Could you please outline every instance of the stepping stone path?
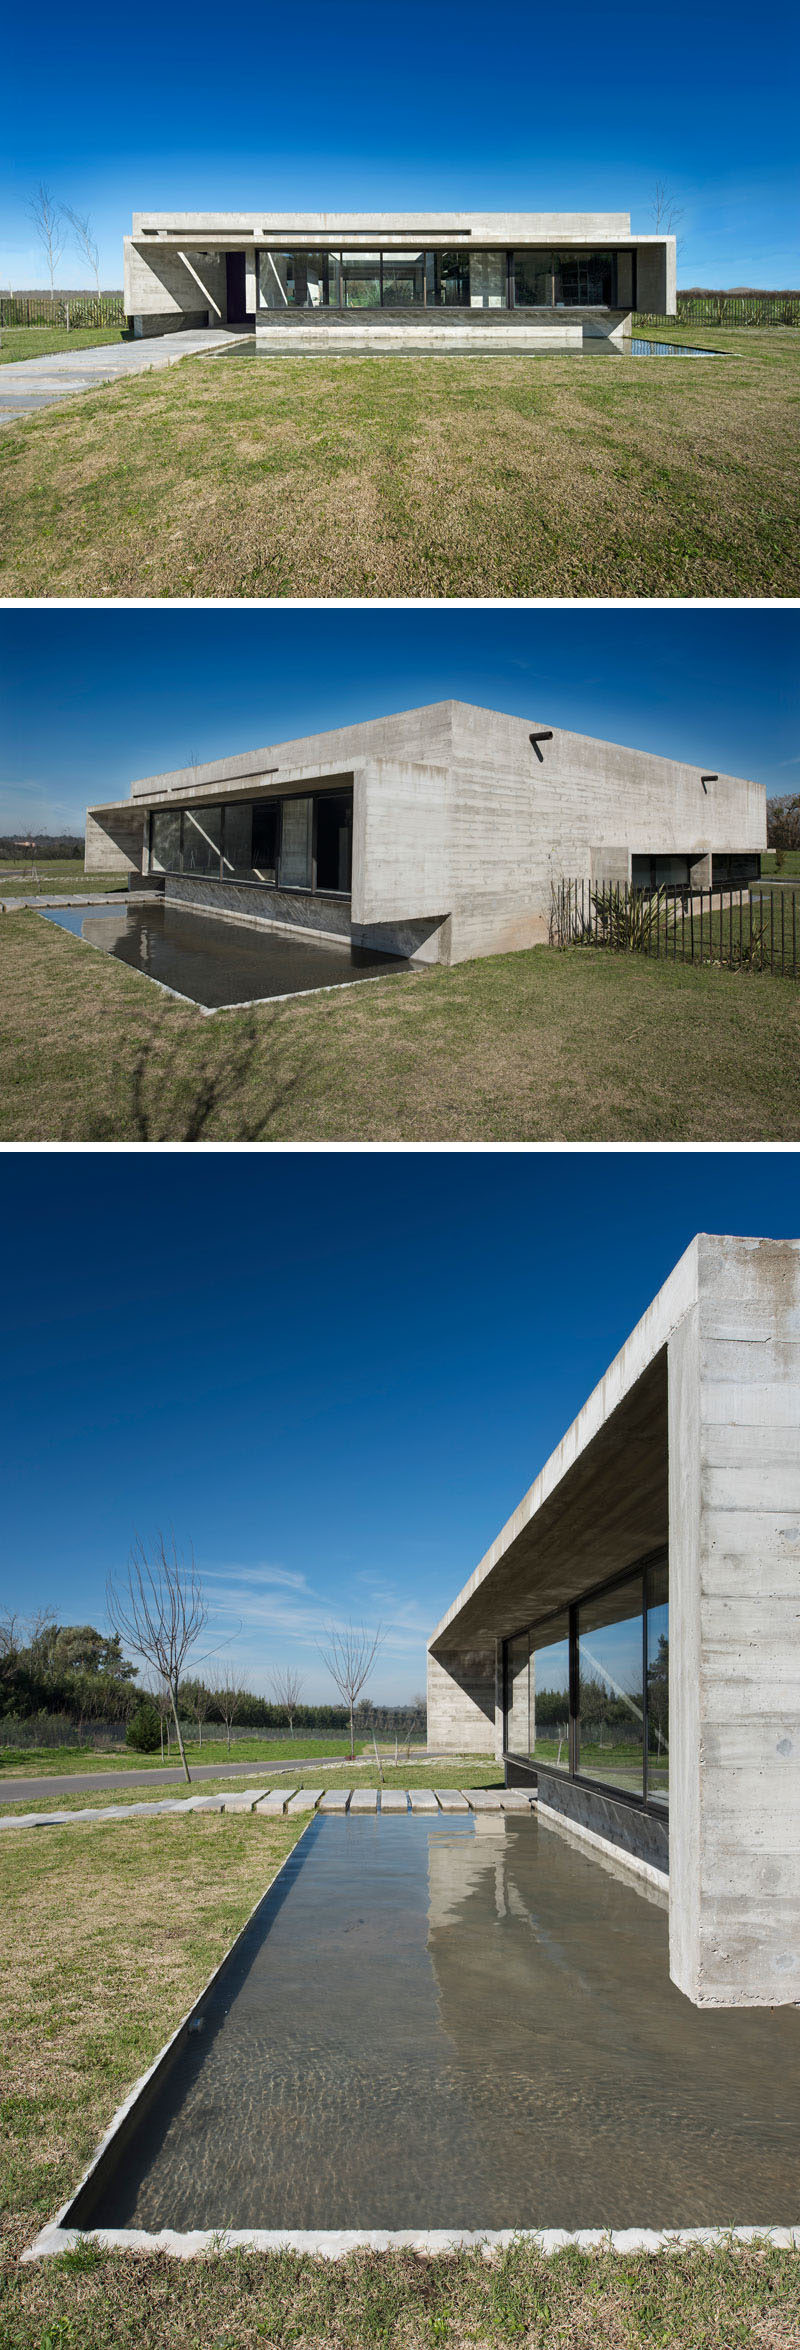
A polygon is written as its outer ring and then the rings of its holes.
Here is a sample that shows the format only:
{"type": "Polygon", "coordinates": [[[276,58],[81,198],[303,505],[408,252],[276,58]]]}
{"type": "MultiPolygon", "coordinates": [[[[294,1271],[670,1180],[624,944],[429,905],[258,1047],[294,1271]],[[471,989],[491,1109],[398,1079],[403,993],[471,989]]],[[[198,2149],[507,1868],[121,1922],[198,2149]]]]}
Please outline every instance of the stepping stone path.
{"type": "Polygon", "coordinates": [[[537,1801],[536,1791],[520,1788],[458,1789],[336,1788],[294,1788],[285,1784],[271,1790],[254,1788],[227,1793],[58,1812],[0,1815],[0,1830],[80,1825],[164,1816],[182,1816],[194,1812],[249,1813],[267,1817],[313,1813],[367,1815],[407,1816],[409,1810],[415,1814],[509,1814],[529,1816],[537,1801]]]}

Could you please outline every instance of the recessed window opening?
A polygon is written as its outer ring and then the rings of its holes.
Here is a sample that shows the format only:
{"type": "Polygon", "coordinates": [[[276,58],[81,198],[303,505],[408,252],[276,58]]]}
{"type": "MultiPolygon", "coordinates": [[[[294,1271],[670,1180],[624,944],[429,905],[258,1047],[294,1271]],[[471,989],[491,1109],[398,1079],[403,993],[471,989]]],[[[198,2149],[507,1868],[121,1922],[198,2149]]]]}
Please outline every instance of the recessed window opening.
{"type": "Polygon", "coordinates": [[[353,790],[210,806],[202,804],[150,813],[150,871],[345,897],[351,892],[353,790]]]}
{"type": "Polygon", "coordinates": [[[622,1577],[585,1595],[579,1602],[504,1642],[505,1749],[509,1754],[636,1803],[664,1811],[668,1804],[669,1752],[669,1653],[668,1570],[666,1556],[659,1555],[622,1577]]]}

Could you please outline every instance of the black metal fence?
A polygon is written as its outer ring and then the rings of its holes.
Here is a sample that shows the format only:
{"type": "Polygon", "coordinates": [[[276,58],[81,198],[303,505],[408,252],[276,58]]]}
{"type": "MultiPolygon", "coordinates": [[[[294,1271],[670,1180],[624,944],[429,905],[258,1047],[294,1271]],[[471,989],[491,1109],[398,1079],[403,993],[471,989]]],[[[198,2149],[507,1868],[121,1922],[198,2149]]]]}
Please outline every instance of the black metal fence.
{"type": "MultiPolygon", "coordinates": [[[[749,325],[762,326],[800,326],[800,291],[789,290],[736,294],[716,291],[678,292],[676,298],[676,312],[677,322],[719,327],[749,325]]],[[[635,313],[635,327],[668,326],[676,323],[676,319],[657,314],[635,313]]]]}
{"type": "Polygon", "coordinates": [[[640,954],[653,959],[772,974],[797,979],[800,923],[800,887],[756,884],[754,888],[727,885],[703,889],[661,888],[652,892],[621,884],[598,885],[584,879],[552,884],[549,942],[558,947],[579,946],[616,953],[640,954]]]}
{"type": "Polygon", "coordinates": [[[123,291],[96,294],[78,290],[59,293],[53,297],[46,294],[0,294],[0,327],[23,326],[56,326],[70,330],[96,326],[126,326],[123,291]]]}

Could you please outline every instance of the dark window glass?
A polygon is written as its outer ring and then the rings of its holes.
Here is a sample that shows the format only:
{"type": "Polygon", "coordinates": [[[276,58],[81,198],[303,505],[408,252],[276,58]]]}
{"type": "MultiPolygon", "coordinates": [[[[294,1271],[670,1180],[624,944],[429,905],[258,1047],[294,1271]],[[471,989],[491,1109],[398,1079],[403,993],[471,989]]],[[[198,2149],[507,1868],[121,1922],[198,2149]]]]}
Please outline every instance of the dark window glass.
{"type": "Polygon", "coordinates": [[[446,250],[435,256],[435,300],[445,306],[470,305],[470,261],[468,253],[446,250]]]}
{"type": "Polygon", "coordinates": [[[543,1764],[550,1762],[565,1770],[569,1768],[569,1619],[567,1611],[531,1634],[530,1685],[530,1753],[543,1764]]]}
{"type": "Polygon", "coordinates": [[[220,870],[221,807],[205,807],[184,810],[182,870],[186,873],[218,878],[220,870]]]}
{"type": "Polygon", "coordinates": [[[343,252],[341,259],[341,291],[340,298],[342,306],[361,309],[379,307],[381,301],[380,278],[380,253],[353,253],[343,252]]]}
{"type": "Polygon", "coordinates": [[[424,299],[425,257],[423,253],[408,253],[386,252],[383,257],[383,305],[393,307],[422,304],[424,299]]]}
{"type": "Polygon", "coordinates": [[[578,1768],[580,1775],[639,1796],[643,1794],[643,1580],[640,1572],[617,1589],[581,1604],[578,1613],[579,1744],[578,1768]]]}
{"type": "Polygon", "coordinates": [[[648,1738],[647,1779],[648,1800],[662,1807],[668,1805],[669,1763],[669,1642],[668,1569],[666,1562],[647,1570],[647,1656],[648,1738]]]}
{"type": "Polygon", "coordinates": [[[254,877],[264,883],[272,885],[276,880],[279,819],[279,807],[274,803],[265,804],[257,802],[252,805],[252,833],[251,856],[254,877]]]}
{"type": "Polygon", "coordinates": [[[279,878],[281,887],[310,889],[312,878],[311,860],[312,856],[312,822],[313,802],[311,797],[284,800],[282,807],[279,878]]]}
{"type": "Polygon", "coordinates": [[[606,251],[590,255],[575,255],[563,254],[555,257],[555,304],[562,307],[599,306],[613,306],[614,290],[614,271],[613,256],[606,251]]]}
{"type": "Polygon", "coordinates": [[[547,251],[515,252],[514,259],[514,298],[516,307],[535,306],[551,306],[553,301],[553,256],[547,251]]]}
{"type": "Polygon", "coordinates": [[[348,893],[351,886],[352,793],[321,796],[317,802],[316,886],[321,891],[348,893]]]}
{"type": "Polygon", "coordinates": [[[150,865],[154,872],[177,872],[180,868],[180,836],[181,810],[168,810],[153,813],[151,821],[150,865]]]}
{"type": "Polygon", "coordinates": [[[252,861],[252,806],[248,803],[230,803],[223,808],[222,869],[223,879],[243,876],[250,877],[252,861]]]}

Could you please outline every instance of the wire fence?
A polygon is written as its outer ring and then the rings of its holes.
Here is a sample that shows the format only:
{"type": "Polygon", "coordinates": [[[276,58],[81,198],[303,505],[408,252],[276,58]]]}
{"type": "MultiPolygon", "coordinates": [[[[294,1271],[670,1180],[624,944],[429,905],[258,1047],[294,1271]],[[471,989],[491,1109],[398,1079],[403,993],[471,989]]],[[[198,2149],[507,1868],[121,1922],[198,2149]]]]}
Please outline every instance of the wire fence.
{"type": "Polygon", "coordinates": [[[655,959],[798,978],[798,887],[759,885],[754,889],[724,886],[697,889],[665,887],[652,891],[621,884],[600,886],[582,878],[552,884],[549,940],[555,947],[579,946],[616,953],[636,953],[655,959]]]}
{"type": "Polygon", "coordinates": [[[635,327],[668,326],[677,322],[711,326],[769,325],[800,326],[800,291],[769,291],[738,294],[710,291],[676,293],[676,312],[671,318],[658,314],[635,313],[635,327]]]}
{"type": "Polygon", "coordinates": [[[65,328],[69,331],[96,326],[126,326],[123,291],[104,292],[96,294],[78,290],[54,295],[0,293],[0,328],[15,326],[44,326],[65,328]]]}

